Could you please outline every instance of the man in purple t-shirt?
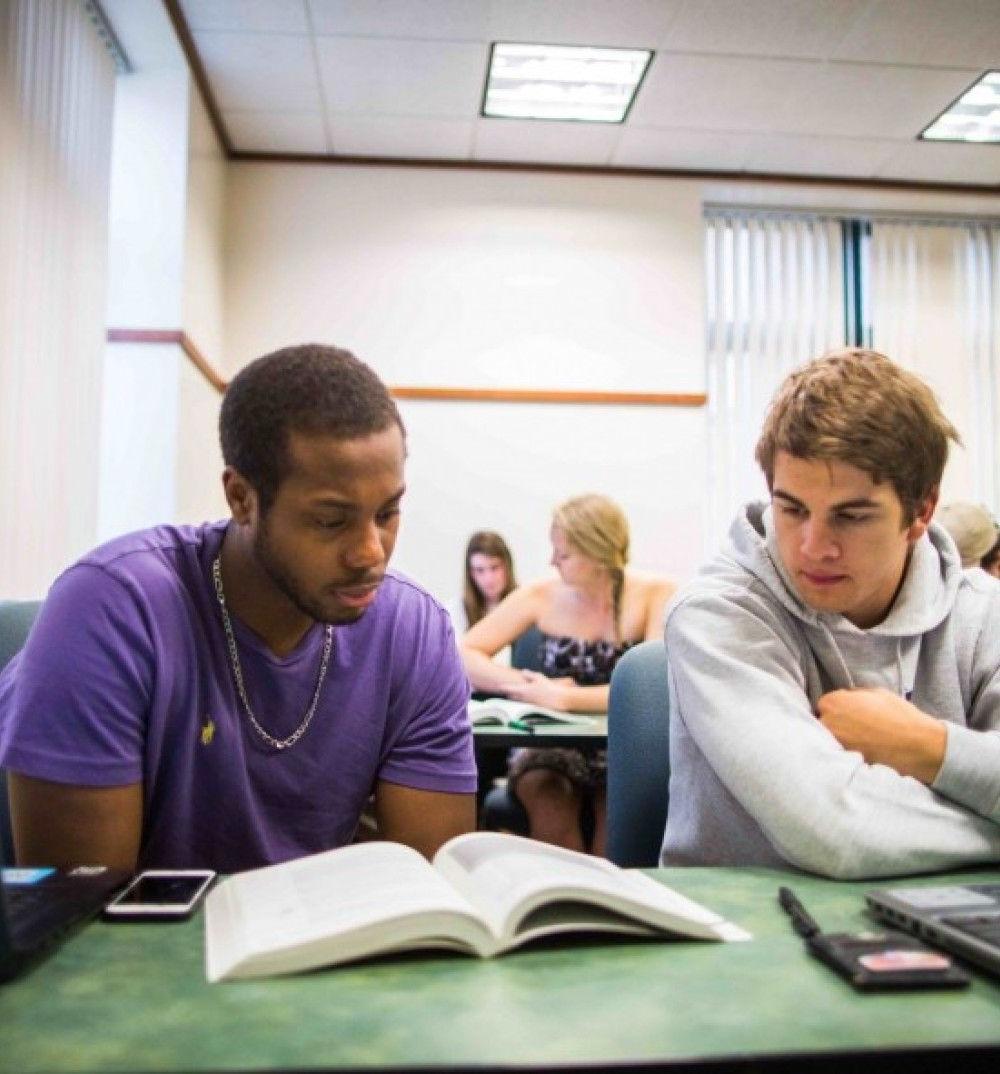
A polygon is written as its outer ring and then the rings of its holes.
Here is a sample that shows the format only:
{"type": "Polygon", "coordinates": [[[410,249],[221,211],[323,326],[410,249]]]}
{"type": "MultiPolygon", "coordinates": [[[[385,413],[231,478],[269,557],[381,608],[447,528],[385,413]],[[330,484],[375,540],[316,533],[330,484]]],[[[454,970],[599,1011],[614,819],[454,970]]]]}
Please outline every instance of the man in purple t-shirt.
{"type": "Polygon", "coordinates": [[[0,677],[0,763],[7,767],[17,858],[24,864],[104,863],[120,867],[208,867],[231,872],[349,843],[372,793],[380,834],[431,855],[444,840],[473,828],[476,773],[466,710],[468,687],[445,610],[410,580],[386,569],[398,531],[405,450],[403,423],[384,385],[369,368],[345,351],[311,345],[280,350],[247,366],[232,382],[223,401],[220,426],[230,521],[196,527],[161,527],[116,539],[84,557],[56,580],[24,649],[0,677]]]}

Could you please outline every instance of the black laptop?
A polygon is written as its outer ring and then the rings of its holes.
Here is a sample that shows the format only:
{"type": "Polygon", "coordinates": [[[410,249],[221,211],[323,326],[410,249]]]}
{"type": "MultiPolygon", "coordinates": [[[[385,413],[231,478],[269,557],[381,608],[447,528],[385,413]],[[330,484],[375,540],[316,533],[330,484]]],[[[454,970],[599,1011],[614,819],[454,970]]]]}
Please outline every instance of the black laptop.
{"type": "Polygon", "coordinates": [[[97,866],[76,868],[68,872],[50,868],[0,868],[0,981],[10,979],[46,952],[76,926],[96,915],[103,907],[112,893],[130,879],[129,874],[97,866]]]}
{"type": "Polygon", "coordinates": [[[995,883],[943,884],[872,891],[866,893],[865,898],[873,914],[888,925],[911,933],[931,944],[948,951],[996,976],[1000,976],[1000,882],[995,883]]]}

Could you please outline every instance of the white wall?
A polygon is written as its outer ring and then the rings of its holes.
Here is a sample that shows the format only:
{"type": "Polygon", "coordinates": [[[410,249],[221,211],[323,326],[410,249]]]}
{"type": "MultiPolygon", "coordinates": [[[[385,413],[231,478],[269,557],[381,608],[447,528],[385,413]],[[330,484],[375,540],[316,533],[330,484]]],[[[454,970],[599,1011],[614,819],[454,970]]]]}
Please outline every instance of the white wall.
{"type": "MultiPolygon", "coordinates": [[[[112,148],[108,325],[115,328],[174,329],[181,323],[188,140],[189,76],[179,53],[144,71],[118,76],[112,148]]],[[[102,398],[98,540],[105,540],[126,531],[173,519],[176,511],[177,387],[183,356],[176,345],[107,344],[102,398]]]]}
{"type": "MultiPolygon", "coordinates": [[[[224,375],[224,230],[227,165],[199,93],[191,93],[188,146],[187,194],[185,209],[184,274],[180,325],[219,373],[224,375]]],[[[177,418],[176,519],[190,523],[226,515],[227,509],[221,486],[222,459],[217,437],[217,421],[221,395],[188,360],[181,361],[177,418]]]]}
{"type": "MultiPolygon", "coordinates": [[[[164,53],[138,73],[119,76],[113,145],[109,325],[116,328],[184,330],[214,364],[223,362],[223,239],[226,166],[200,96],[193,91],[183,56],[177,51],[164,53]]],[[[107,346],[103,387],[99,540],[108,539],[123,532],[167,521],[199,521],[226,513],[220,485],[221,459],[215,430],[220,397],[175,344],[114,343],[107,346]]]]}
{"type": "MultiPolygon", "coordinates": [[[[274,347],[313,340],[349,346],[390,384],[687,392],[703,390],[702,223],[699,185],[693,183],[525,173],[240,164],[232,166],[227,223],[226,352],[231,371],[274,347]]],[[[401,407],[410,433],[409,489],[396,563],[446,598],[459,588],[462,549],[469,531],[488,526],[509,535],[522,578],[546,571],[548,516],[558,500],[583,491],[603,491],[619,498],[632,520],[635,566],[686,576],[702,557],[703,414],[700,409],[480,403],[408,402],[401,407]]]]}

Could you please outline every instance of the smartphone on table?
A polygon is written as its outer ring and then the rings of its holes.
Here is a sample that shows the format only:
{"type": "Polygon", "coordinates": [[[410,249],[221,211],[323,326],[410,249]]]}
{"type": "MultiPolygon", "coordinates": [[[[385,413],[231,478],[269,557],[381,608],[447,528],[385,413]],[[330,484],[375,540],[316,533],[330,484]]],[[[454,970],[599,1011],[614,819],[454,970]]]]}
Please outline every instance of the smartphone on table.
{"type": "Polygon", "coordinates": [[[157,920],[162,921],[177,921],[189,918],[217,875],[213,870],[146,870],[137,875],[124,890],[106,905],[103,915],[106,920],[117,921],[157,920]]]}

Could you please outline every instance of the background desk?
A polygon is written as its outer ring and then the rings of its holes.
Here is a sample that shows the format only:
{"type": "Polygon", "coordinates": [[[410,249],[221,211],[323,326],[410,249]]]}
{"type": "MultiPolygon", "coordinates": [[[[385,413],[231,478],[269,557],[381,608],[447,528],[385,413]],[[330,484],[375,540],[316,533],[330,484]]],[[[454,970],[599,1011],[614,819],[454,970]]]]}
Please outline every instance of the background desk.
{"type": "MultiPolygon", "coordinates": [[[[0,1070],[14,1072],[291,1070],[512,1068],[618,1065],[675,1068],[700,1059],[699,1072],[766,1060],[785,1070],[835,1069],[809,1063],[834,1053],[869,1052],[839,1062],[839,1071],[879,1070],[906,1049],[977,1049],[961,1058],[924,1053],[900,1069],[953,1071],[965,1074],[1000,1060],[1000,985],[980,975],[965,992],[860,996],[808,956],[775,902],[776,887],[789,876],[769,870],[671,869],[653,874],[753,931],[754,941],[732,944],[614,942],[529,949],[490,961],[427,952],[290,978],[208,985],[204,980],[201,916],[183,924],[91,924],[26,977],[0,987],[0,1070]]],[[[820,923],[831,930],[863,927],[861,892],[872,884],[844,884],[797,876],[791,882],[820,923]]],[[[995,871],[963,874],[970,878],[996,880],[995,871]]]]}
{"type": "Polygon", "coordinates": [[[605,748],[607,744],[607,714],[594,714],[592,725],[548,725],[529,732],[498,725],[473,727],[474,748],[479,775],[478,806],[481,807],[484,796],[491,788],[495,780],[505,775],[507,767],[507,753],[509,749],[521,747],[537,748],[554,746],[587,750],[605,748]]]}

